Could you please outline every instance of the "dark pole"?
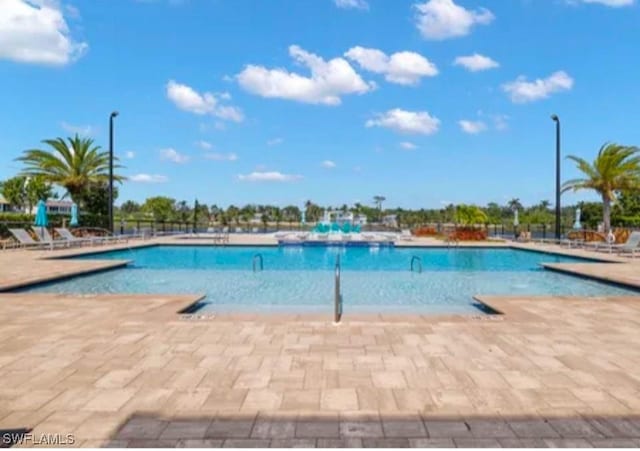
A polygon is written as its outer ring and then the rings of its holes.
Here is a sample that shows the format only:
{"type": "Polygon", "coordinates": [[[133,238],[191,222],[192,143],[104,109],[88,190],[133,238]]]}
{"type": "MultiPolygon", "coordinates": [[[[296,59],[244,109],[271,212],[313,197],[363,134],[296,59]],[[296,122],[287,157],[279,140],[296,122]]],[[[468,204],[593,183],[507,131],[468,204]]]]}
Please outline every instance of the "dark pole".
{"type": "Polygon", "coordinates": [[[550,117],[556,124],[556,194],[555,216],[556,218],[555,237],[558,241],[561,236],[561,153],[560,120],[558,116],[554,114],[550,117]]]}
{"type": "Polygon", "coordinates": [[[119,112],[115,111],[111,113],[109,121],[109,176],[108,199],[108,220],[109,222],[108,227],[109,231],[113,234],[114,228],[113,205],[113,170],[114,150],[113,139],[114,135],[113,130],[113,126],[114,118],[118,116],[119,112]]]}

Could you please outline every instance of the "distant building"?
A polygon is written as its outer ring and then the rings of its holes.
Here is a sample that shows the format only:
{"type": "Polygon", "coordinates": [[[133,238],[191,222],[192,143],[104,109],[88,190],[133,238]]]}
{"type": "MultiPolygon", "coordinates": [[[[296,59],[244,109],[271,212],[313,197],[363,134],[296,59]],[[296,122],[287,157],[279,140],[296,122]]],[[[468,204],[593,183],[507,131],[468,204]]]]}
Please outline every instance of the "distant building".
{"type": "Polygon", "coordinates": [[[1,195],[0,196],[0,212],[11,212],[15,211],[15,210],[9,202],[1,195]]]}
{"type": "MultiPolygon", "coordinates": [[[[68,201],[52,199],[50,199],[45,202],[47,214],[54,215],[70,215],[73,203],[74,202],[68,201]]],[[[36,214],[37,209],[37,205],[33,206],[30,212],[28,210],[25,212],[32,214],[36,214]]]]}
{"type": "Polygon", "coordinates": [[[367,223],[367,216],[363,214],[358,214],[354,216],[353,223],[355,225],[365,226],[367,223]]]}

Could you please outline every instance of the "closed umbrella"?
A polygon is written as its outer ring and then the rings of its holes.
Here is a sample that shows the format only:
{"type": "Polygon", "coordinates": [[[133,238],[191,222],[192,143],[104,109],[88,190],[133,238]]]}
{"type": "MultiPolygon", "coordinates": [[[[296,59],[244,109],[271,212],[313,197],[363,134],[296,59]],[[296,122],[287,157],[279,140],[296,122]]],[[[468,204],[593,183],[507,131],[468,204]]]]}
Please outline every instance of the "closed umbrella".
{"type": "Polygon", "coordinates": [[[519,222],[518,211],[516,208],[514,211],[514,215],[513,224],[515,227],[519,226],[519,222]]]}
{"type": "MultiPolygon", "coordinates": [[[[34,224],[37,227],[44,228],[48,226],[48,220],[47,216],[46,205],[44,201],[40,200],[37,205],[37,209],[34,224]]],[[[41,228],[41,237],[39,238],[44,238],[44,234],[41,228]]]]}
{"type": "Polygon", "coordinates": [[[78,220],[78,208],[77,204],[73,203],[71,209],[71,217],[69,225],[73,227],[78,226],[79,221],[78,220]]]}

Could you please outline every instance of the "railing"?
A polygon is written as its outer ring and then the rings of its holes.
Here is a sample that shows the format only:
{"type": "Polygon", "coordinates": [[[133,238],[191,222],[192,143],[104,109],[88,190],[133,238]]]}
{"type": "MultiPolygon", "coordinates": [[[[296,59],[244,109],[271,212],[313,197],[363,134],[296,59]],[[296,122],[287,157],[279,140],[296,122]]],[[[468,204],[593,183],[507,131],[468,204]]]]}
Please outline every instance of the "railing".
{"type": "Polygon", "coordinates": [[[418,273],[422,273],[422,263],[421,258],[417,256],[413,256],[411,260],[410,269],[411,272],[414,272],[415,263],[417,263],[417,271],[418,273]]]}
{"type": "Polygon", "coordinates": [[[253,272],[257,272],[257,268],[259,268],[259,271],[263,271],[264,267],[262,254],[259,253],[254,255],[252,260],[253,272]],[[259,262],[259,266],[256,265],[257,260],[259,262]]]}
{"type": "Polygon", "coordinates": [[[335,269],[335,281],[334,304],[334,321],[337,325],[341,320],[342,314],[342,305],[341,282],[341,270],[340,255],[337,255],[335,269]]]}

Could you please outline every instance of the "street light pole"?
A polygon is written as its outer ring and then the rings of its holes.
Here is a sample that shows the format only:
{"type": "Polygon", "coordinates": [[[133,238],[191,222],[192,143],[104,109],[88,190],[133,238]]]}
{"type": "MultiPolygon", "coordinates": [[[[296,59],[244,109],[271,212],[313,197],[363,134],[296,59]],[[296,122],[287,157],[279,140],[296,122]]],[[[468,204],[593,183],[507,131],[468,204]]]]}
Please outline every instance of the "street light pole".
{"type": "Polygon", "coordinates": [[[117,117],[119,113],[115,111],[111,113],[109,121],[109,176],[108,199],[108,220],[109,222],[108,227],[109,231],[113,234],[114,228],[113,205],[113,181],[113,171],[114,149],[114,132],[113,128],[114,122],[115,117],[117,117]]]}
{"type": "Polygon", "coordinates": [[[561,236],[561,130],[560,118],[555,114],[550,117],[556,124],[556,189],[555,218],[556,222],[555,227],[555,236],[556,240],[559,240],[561,236]]]}

